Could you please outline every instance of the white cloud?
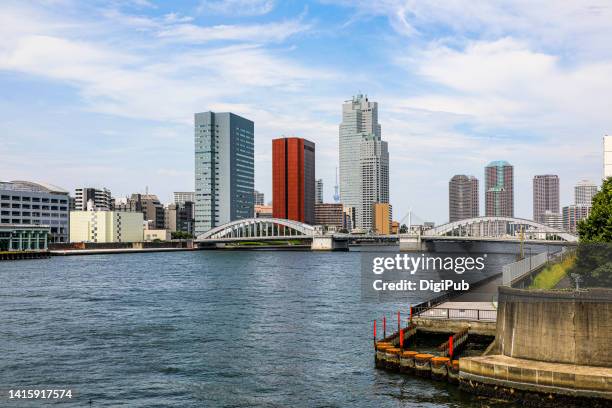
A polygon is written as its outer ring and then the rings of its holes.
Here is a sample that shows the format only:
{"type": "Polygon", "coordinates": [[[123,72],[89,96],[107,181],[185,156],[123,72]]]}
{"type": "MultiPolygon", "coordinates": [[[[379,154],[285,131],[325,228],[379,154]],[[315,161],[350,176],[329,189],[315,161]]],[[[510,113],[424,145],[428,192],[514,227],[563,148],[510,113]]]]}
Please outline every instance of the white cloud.
{"type": "Polygon", "coordinates": [[[205,14],[210,13],[228,15],[261,15],[266,14],[273,10],[275,4],[275,0],[203,0],[198,8],[198,11],[205,14]]]}
{"type": "Polygon", "coordinates": [[[423,95],[406,98],[403,103],[412,107],[470,116],[472,120],[482,124],[529,128],[533,131],[561,125],[576,127],[597,125],[604,126],[610,123],[609,114],[612,104],[606,96],[612,93],[612,83],[608,80],[612,75],[612,60],[607,60],[571,65],[563,65],[559,57],[531,50],[525,43],[509,38],[493,41],[476,41],[468,43],[465,48],[459,50],[437,45],[417,54],[412,58],[399,61],[406,67],[436,85],[436,91],[429,91],[423,95]]]}
{"type": "Polygon", "coordinates": [[[310,26],[297,20],[284,21],[286,22],[263,24],[241,25],[221,25],[206,27],[193,24],[179,24],[166,27],[157,34],[160,38],[173,41],[192,43],[203,43],[213,41],[226,40],[243,41],[253,43],[264,43],[272,41],[277,42],[282,41],[293,35],[309,30],[310,26]]]}
{"type": "Polygon", "coordinates": [[[357,11],[358,16],[367,17],[374,15],[385,16],[389,19],[390,24],[397,32],[415,37],[427,38],[432,32],[439,38],[444,33],[454,41],[468,39],[494,40],[506,36],[510,36],[523,39],[534,45],[549,47],[556,49],[571,49],[576,56],[596,56],[602,53],[610,55],[609,39],[612,34],[612,4],[607,0],[571,0],[554,2],[525,0],[507,0],[494,2],[486,0],[434,0],[430,1],[408,0],[382,0],[373,2],[368,0],[352,0],[341,2],[357,11]]]}

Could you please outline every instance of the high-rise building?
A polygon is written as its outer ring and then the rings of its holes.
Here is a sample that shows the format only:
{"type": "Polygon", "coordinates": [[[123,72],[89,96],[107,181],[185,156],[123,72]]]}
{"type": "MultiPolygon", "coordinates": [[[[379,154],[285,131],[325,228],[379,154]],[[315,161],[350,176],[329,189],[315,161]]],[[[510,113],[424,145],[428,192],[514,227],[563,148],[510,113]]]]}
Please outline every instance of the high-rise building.
{"type": "Polygon", "coordinates": [[[254,205],[258,205],[263,206],[265,198],[264,197],[264,193],[254,190],[254,205]]]}
{"type": "Polygon", "coordinates": [[[597,185],[587,180],[580,180],[576,185],[574,189],[575,195],[575,205],[583,205],[592,206],[592,198],[597,194],[598,190],[597,185]]]}
{"type": "Polygon", "coordinates": [[[387,144],[381,140],[381,127],[378,121],[378,104],[368,100],[367,96],[359,94],[343,104],[342,113],[342,122],[339,127],[339,178],[340,200],[344,206],[353,208],[356,223],[354,227],[364,229],[372,229],[372,205],[376,202],[388,203],[389,199],[388,188],[388,151],[387,144]]]}
{"type": "Polygon", "coordinates": [[[485,216],[514,217],[513,179],[513,166],[505,161],[493,161],[485,167],[485,216]]]}
{"type": "Polygon", "coordinates": [[[315,144],[303,138],[291,137],[272,140],[273,208],[273,217],[299,221],[309,224],[314,224],[315,184],[315,144]]]}
{"type": "Polygon", "coordinates": [[[252,218],[254,213],[253,195],[254,187],[254,123],[247,119],[231,113],[204,112],[195,114],[194,120],[195,142],[195,184],[196,188],[195,233],[199,235],[215,227],[237,219],[252,218]]]}
{"type": "Polygon", "coordinates": [[[323,181],[322,179],[318,179],[316,180],[315,199],[315,204],[322,204],[323,202],[323,181]]]}
{"type": "Polygon", "coordinates": [[[603,139],[604,161],[604,179],[607,179],[608,177],[612,177],[612,135],[605,135],[603,139]]]}
{"type": "Polygon", "coordinates": [[[469,175],[454,175],[449,182],[449,221],[452,222],[464,219],[474,218],[479,216],[479,183],[476,177],[469,175]]]}
{"type": "Polygon", "coordinates": [[[0,182],[0,224],[23,225],[37,225],[49,227],[51,236],[49,243],[64,243],[69,241],[69,192],[51,184],[23,181],[12,181],[10,182],[0,182]]]}
{"type": "Polygon", "coordinates": [[[373,206],[373,215],[374,219],[373,226],[373,230],[378,234],[382,234],[387,235],[391,233],[392,213],[392,206],[388,203],[375,203],[373,206]]]}
{"type": "Polygon", "coordinates": [[[556,175],[536,175],[533,179],[533,220],[536,222],[545,224],[544,215],[547,211],[557,214],[560,214],[559,193],[559,177],[556,175]]]}
{"type": "Polygon", "coordinates": [[[571,205],[563,207],[563,228],[567,231],[573,233],[577,233],[577,226],[580,220],[586,219],[589,215],[592,207],[589,205],[571,205]]]}
{"type": "Polygon", "coordinates": [[[106,188],[101,189],[90,187],[81,187],[75,189],[75,197],[74,210],[79,211],[86,211],[88,208],[88,202],[91,201],[94,209],[105,211],[109,211],[113,209],[112,199],[110,190],[106,188]]]}
{"type": "Polygon", "coordinates": [[[358,227],[367,230],[374,230],[374,205],[377,203],[389,203],[389,158],[387,142],[381,140],[380,137],[373,135],[367,135],[362,139],[360,153],[361,183],[361,192],[362,198],[360,211],[356,212],[358,227]]]}
{"type": "Polygon", "coordinates": [[[180,204],[188,201],[190,202],[194,202],[195,204],[195,192],[174,192],[174,201],[176,204],[180,204]]]}

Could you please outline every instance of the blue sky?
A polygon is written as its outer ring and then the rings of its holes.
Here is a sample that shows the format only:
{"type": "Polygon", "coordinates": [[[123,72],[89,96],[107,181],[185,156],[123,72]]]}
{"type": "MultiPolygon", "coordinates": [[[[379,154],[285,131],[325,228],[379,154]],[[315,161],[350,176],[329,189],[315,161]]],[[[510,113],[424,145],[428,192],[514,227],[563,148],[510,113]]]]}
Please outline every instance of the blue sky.
{"type": "Polygon", "coordinates": [[[293,134],[316,142],[316,173],[325,182],[325,198],[331,202],[337,158],[338,129],[342,102],[360,91],[379,103],[383,138],[390,143],[391,200],[396,220],[402,218],[411,207],[418,219],[445,222],[448,217],[448,181],[453,174],[475,174],[483,182],[483,168],[489,161],[503,159],[515,165],[515,215],[530,218],[532,209],[531,180],[535,174],[557,174],[561,177],[562,206],[573,201],[573,185],[582,178],[600,181],[602,170],[602,135],[612,132],[612,8],[607,1],[544,2],[524,1],[317,1],[229,0],[171,2],[50,0],[29,2],[3,1],[0,7],[0,165],[0,180],[25,179],[47,181],[71,190],[78,185],[107,186],[117,197],[148,189],[169,203],[172,191],[193,190],[193,113],[206,110],[231,111],[256,121],[256,187],[271,199],[271,138],[293,134]]]}

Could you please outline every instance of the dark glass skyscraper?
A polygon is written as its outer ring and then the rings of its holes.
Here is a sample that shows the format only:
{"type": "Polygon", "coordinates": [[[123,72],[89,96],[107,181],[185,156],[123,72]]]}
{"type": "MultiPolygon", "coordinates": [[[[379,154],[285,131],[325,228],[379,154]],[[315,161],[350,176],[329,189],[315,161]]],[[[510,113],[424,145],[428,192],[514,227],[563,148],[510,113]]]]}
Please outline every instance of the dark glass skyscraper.
{"type": "Polygon", "coordinates": [[[195,114],[195,198],[196,202],[195,215],[195,234],[199,235],[215,227],[234,220],[254,217],[254,122],[232,113],[223,113],[205,112],[195,114]]]}

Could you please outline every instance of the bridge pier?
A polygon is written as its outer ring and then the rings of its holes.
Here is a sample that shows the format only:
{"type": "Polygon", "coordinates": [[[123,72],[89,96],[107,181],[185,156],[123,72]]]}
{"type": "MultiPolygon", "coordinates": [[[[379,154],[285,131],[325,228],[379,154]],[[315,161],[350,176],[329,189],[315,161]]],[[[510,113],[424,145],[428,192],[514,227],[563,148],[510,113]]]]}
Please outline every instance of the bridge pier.
{"type": "Polygon", "coordinates": [[[425,242],[422,241],[420,235],[401,235],[400,238],[400,251],[408,251],[406,252],[415,251],[422,251],[426,249],[425,242]]]}
{"type": "Polygon", "coordinates": [[[324,235],[322,236],[313,236],[311,247],[311,251],[348,251],[349,246],[348,243],[349,243],[348,239],[338,239],[331,235],[324,235]]]}

